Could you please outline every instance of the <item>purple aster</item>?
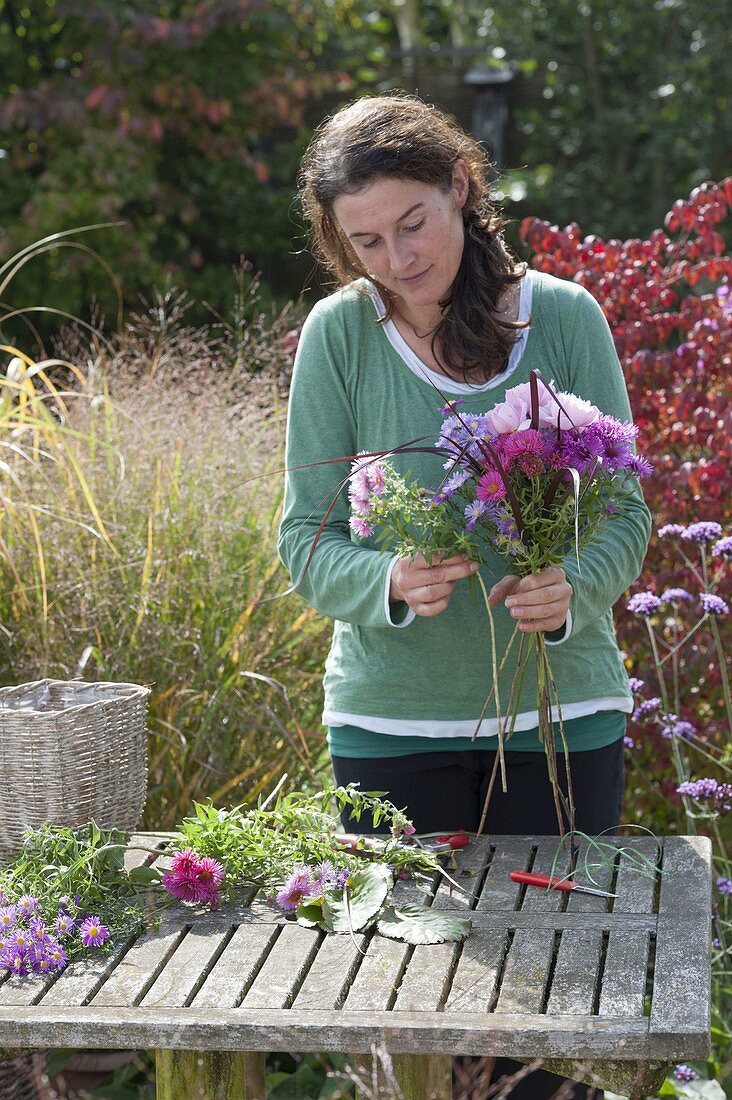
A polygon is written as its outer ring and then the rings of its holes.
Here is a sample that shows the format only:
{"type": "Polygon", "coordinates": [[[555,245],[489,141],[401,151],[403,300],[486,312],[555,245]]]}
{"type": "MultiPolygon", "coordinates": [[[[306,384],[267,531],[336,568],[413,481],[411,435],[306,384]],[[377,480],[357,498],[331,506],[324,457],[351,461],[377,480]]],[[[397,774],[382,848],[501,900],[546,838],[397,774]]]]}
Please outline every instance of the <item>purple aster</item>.
{"type": "Polygon", "coordinates": [[[470,476],[468,472],[462,469],[458,469],[442,482],[438,495],[445,499],[449,499],[468,481],[470,476]]]}
{"type": "Polygon", "coordinates": [[[50,944],[46,945],[46,953],[55,969],[62,970],[66,965],[68,961],[68,955],[64,948],[56,942],[52,941],[50,944]]]}
{"type": "Polygon", "coordinates": [[[336,882],[337,886],[342,888],[347,882],[351,873],[349,869],[345,868],[338,872],[336,882]]]}
{"type": "Polygon", "coordinates": [[[682,536],[686,529],[683,525],[671,523],[673,524],[667,524],[657,530],[657,535],[662,538],[676,536],[682,536]]]}
{"type": "Polygon", "coordinates": [[[727,783],[720,783],[714,778],[702,778],[695,781],[686,781],[677,788],[677,793],[688,796],[699,802],[708,801],[713,802],[713,808],[719,810],[730,810],[730,798],[732,798],[732,785],[727,783]]]}
{"type": "Polygon", "coordinates": [[[722,895],[728,896],[732,896],[732,880],[720,877],[716,881],[717,888],[722,895]]]}
{"type": "Polygon", "coordinates": [[[714,557],[723,557],[728,559],[732,558],[732,536],[725,536],[716,542],[713,546],[711,552],[714,557]]]}
{"type": "Polygon", "coordinates": [[[22,895],[17,902],[18,913],[26,917],[31,914],[38,911],[38,899],[30,895],[22,895]]]}
{"type": "Polygon", "coordinates": [[[15,949],[27,950],[32,945],[32,937],[30,932],[22,926],[17,926],[13,931],[11,935],[11,943],[15,949]]]}
{"type": "Polygon", "coordinates": [[[108,930],[101,922],[98,916],[90,916],[83,921],[79,928],[79,935],[85,947],[92,947],[100,946],[107,939],[109,934],[108,930]]]}
{"type": "Polygon", "coordinates": [[[48,941],[49,937],[46,926],[41,918],[30,919],[28,925],[32,938],[36,945],[42,944],[48,941]]]}
{"type": "Polygon", "coordinates": [[[54,923],[55,929],[58,935],[63,936],[69,934],[74,930],[76,922],[72,916],[60,909],[54,923]]]}
{"type": "Polygon", "coordinates": [[[649,592],[640,592],[632,596],[627,605],[627,611],[647,617],[654,613],[661,605],[661,600],[656,596],[649,592]]]}
{"type": "Polygon", "coordinates": [[[674,1076],[678,1081],[687,1082],[697,1079],[698,1075],[692,1068],[684,1064],[680,1064],[675,1067],[674,1076]]]}
{"type": "Polygon", "coordinates": [[[465,398],[456,398],[449,401],[440,410],[440,414],[444,417],[450,416],[458,406],[465,403],[465,398]]]}
{"type": "Polygon", "coordinates": [[[650,476],[653,472],[653,466],[651,462],[643,456],[632,454],[625,464],[625,468],[633,475],[640,478],[650,476]]]}
{"type": "Polygon", "coordinates": [[[644,701],[634,710],[632,717],[634,721],[639,721],[648,716],[656,712],[661,707],[661,700],[657,696],[644,701]]]}
{"type": "Polygon", "coordinates": [[[286,880],[283,886],[277,894],[276,899],[281,908],[286,911],[294,911],[302,900],[310,894],[312,887],[310,868],[303,866],[296,869],[286,880]]]}
{"type": "Polygon", "coordinates": [[[12,975],[19,976],[25,976],[28,972],[28,962],[26,953],[12,948],[4,952],[0,957],[0,969],[8,969],[12,975]]]}
{"type": "Polygon", "coordinates": [[[14,905],[7,905],[0,908],[0,929],[9,929],[15,925],[17,918],[17,907],[14,905]]]}
{"type": "Polygon", "coordinates": [[[729,607],[725,600],[713,593],[701,593],[699,597],[701,603],[704,610],[707,614],[720,615],[725,615],[729,613],[729,607]]]}
{"type": "Polygon", "coordinates": [[[634,748],[635,743],[633,738],[629,735],[626,734],[624,737],[624,743],[625,747],[630,749],[634,748]]]}
{"type": "Polygon", "coordinates": [[[618,509],[617,505],[613,502],[609,502],[606,506],[605,510],[608,515],[613,515],[617,513],[618,509]]]}
{"type": "Polygon", "coordinates": [[[44,945],[36,944],[29,952],[27,957],[33,971],[37,973],[47,973],[54,969],[54,964],[47,952],[44,945]]]}
{"type": "Polygon", "coordinates": [[[638,693],[645,683],[645,681],[635,677],[630,677],[629,682],[630,690],[634,693],[638,693]]]}
{"type": "Polygon", "coordinates": [[[672,602],[676,603],[692,601],[694,597],[688,591],[681,588],[668,588],[662,592],[660,599],[665,602],[672,602]]]}
{"type": "Polygon", "coordinates": [[[722,534],[722,529],[719,523],[711,521],[703,521],[690,525],[684,529],[681,537],[685,540],[694,542],[698,544],[705,544],[719,538],[722,534]]]}
{"type": "Polygon", "coordinates": [[[477,499],[469,504],[465,507],[466,525],[466,531],[472,531],[475,527],[478,521],[483,517],[491,519],[495,519],[495,510],[485,501],[477,499]]]}

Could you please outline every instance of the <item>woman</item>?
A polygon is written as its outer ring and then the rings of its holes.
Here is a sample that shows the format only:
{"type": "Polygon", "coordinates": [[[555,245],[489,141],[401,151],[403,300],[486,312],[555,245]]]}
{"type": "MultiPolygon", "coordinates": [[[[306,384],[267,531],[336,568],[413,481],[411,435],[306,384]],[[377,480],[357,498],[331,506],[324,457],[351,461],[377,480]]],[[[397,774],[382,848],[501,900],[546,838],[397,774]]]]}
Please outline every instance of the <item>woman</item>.
{"type": "MultiPolygon", "coordinates": [[[[316,305],[305,323],[297,355],[289,405],[286,496],[278,550],[299,592],[317,609],[336,621],[326,667],[324,716],[336,781],[383,791],[410,814],[419,832],[477,831],[495,758],[497,717],[485,717],[476,740],[471,738],[490,684],[489,634],[484,606],[473,600],[467,579],[477,566],[461,556],[432,563],[389,556],[351,531],[345,493],[333,509],[311,558],[313,541],[334,489],[350,466],[324,460],[390,449],[417,438],[438,439],[443,401],[461,399],[460,414],[484,413],[537,368],[561,390],[571,391],[621,419],[631,419],[626,390],[608,326],[597,303],[583,288],[528,269],[509,254],[501,236],[502,223],[486,194],[486,160],[478,144],[445,115],[410,96],[364,97],[324,122],[316,133],[303,161],[299,191],[317,257],[336,277],[340,288],[316,305]]],[[[650,530],[650,518],[639,489],[582,555],[581,576],[574,561],[521,580],[505,574],[504,560],[495,555],[483,569],[495,613],[498,647],[504,649],[516,623],[526,632],[546,631],[570,752],[577,829],[594,835],[619,826],[623,783],[623,735],[632,697],[612,626],[611,607],[640,572],[650,530]]],[[[494,786],[484,827],[487,833],[557,834],[558,824],[537,723],[536,698],[527,675],[514,734],[506,743],[507,793],[494,786]]],[[[440,458],[425,453],[395,456],[396,468],[434,486],[444,474],[440,458]]],[[[526,1095],[550,1095],[533,1074],[526,1095]]],[[[500,695],[506,700],[514,669],[506,667],[500,695]]]]}

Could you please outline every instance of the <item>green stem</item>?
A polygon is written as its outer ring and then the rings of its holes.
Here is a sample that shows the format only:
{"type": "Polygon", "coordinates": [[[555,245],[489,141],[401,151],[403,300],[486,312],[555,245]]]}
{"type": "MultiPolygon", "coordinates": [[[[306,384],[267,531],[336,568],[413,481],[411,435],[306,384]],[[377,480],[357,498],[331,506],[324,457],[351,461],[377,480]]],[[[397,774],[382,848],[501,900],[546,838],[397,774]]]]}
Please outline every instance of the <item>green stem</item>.
{"type": "MultiPolygon", "coordinates": [[[[483,595],[489,622],[491,647],[491,662],[496,713],[498,725],[498,747],[501,771],[502,791],[507,793],[507,785],[504,750],[504,730],[501,712],[499,688],[499,676],[498,671],[494,620],[487,590],[482,575],[478,571],[477,576],[483,595]]],[[[482,719],[482,715],[477,727],[479,728],[482,719]]]]}
{"type": "Polygon", "coordinates": [[[662,667],[657,645],[655,634],[648,617],[646,615],[645,620],[654,658],[665,714],[670,712],[669,700],[662,667]]]}
{"type": "Polygon", "coordinates": [[[709,615],[711,630],[713,638],[718,662],[728,725],[732,734],[732,697],[730,693],[730,687],[729,678],[724,651],[715,615],[709,615]]]}

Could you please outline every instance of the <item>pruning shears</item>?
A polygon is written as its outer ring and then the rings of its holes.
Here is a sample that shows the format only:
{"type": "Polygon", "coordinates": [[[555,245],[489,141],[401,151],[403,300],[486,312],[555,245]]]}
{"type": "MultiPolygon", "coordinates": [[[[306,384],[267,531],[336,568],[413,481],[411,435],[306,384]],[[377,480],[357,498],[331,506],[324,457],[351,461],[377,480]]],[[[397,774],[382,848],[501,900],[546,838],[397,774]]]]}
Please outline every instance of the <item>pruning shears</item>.
{"type": "Polygon", "coordinates": [[[457,834],[451,835],[438,836],[433,840],[419,840],[419,846],[429,851],[435,853],[440,853],[458,850],[464,847],[469,843],[470,839],[468,834],[462,832],[457,834]]]}
{"type": "Polygon", "coordinates": [[[515,870],[509,873],[510,879],[516,882],[534,886],[539,886],[566,891],[576,891],[593,895],[611,898],[617,897],[617,895],[604,890],[580,884],[570,879],[554,877],[547,874],[515,870]]]}

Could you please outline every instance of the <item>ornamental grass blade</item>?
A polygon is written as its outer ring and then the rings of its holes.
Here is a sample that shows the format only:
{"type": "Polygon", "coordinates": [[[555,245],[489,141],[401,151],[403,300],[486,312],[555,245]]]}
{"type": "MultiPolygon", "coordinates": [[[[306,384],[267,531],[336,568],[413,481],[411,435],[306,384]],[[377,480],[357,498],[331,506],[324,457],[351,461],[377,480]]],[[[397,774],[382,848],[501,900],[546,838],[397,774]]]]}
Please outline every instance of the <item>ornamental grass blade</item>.
{"type": "Polygon", "coordinates": [[[383,864],[374,863],[351,874],[343,891],[326,895],[323,904],[323,918],[326,928],[335,932],[355,933],[366,928],[379,913],[389,891],[393,884],[393,876],[391,870],[383,864]]]}
{"type": "Polygon", "coordinates": [[[440,909],[409,903],[399,907],[386,907],[377,924],[377,931],[386,937],[403,941],[410,944],[434,944],[451,941],[458,941],[468,937],[471,927],[470,918],[440,909]]]}

